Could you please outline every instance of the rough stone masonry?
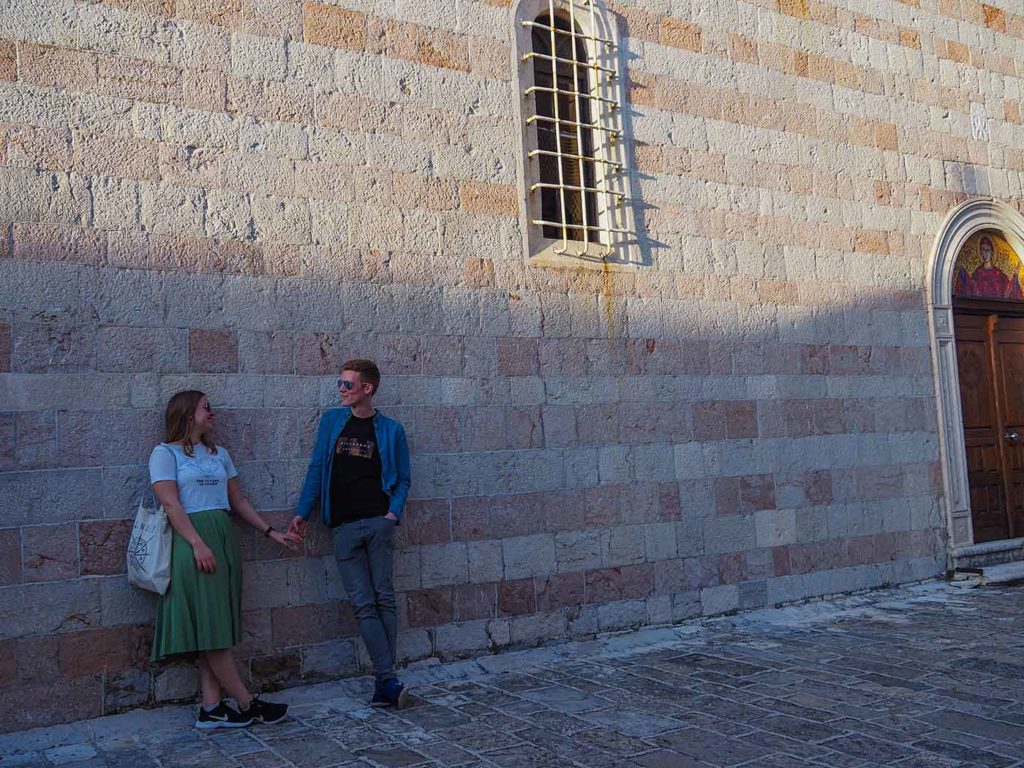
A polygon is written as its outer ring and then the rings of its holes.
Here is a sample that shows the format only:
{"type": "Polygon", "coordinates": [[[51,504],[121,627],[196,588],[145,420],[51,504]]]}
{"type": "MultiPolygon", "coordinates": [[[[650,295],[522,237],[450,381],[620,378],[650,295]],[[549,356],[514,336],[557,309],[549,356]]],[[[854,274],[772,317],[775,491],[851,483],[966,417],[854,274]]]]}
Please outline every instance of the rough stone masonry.
{"type": "MultiPolygon", "coordinates": [[[[290,517],[320,411],[334,403],[339,360],[370,355],[386,372],[379,405],[410,427],[414,481],[397,567],[404,658],[449,658],[936,576],[947,564],[934,395],[924,291],[925,261],[946,211],[969,196],[990,195],[1020,207],[1022,151],[1019,62],[1024,60],[1024,17],[1013,0],[626,0],[610,7],[624,42],[634,206],[645,263],[633,270],[557,269],[527,263],[519,223],[520,126],[511,11],[508,0],[7,0],[0,19],[0,731],[68,720],[194,695],[196,680],[189,667],[148,664],[152,602],[124,579],[124,543],[168,395],[187,386],[207,391],[249,494],[276,525],[290,517]]],[[[337,677],[361,668],[355,627],[321,528],[301,556],[283,556],[245,531],[245,670],[260,687],[337,677]]]]}

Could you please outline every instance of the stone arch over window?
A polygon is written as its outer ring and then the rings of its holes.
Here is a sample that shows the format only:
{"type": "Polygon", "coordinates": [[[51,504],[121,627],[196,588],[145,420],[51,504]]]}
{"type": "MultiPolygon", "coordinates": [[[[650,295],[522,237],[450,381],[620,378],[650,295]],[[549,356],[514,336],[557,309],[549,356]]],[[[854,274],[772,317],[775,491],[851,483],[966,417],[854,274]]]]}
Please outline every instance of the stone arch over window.
{"type": "Polygon", "coordinates": [[[953,298],[958,276],[958,258],[965,244],[986,230],[1000,233],[1018,254],[1024,254],[1024,218],[1010,206],[998,200],[978,198],[966,201],[952,210],[944,222],[935,243],[929,266],[928,296],[930,327],[938,404],[938,419],[945,504],[953,558],[967,558],[977,553],[973,536],[958,366],[954,333],[953,298]]]}
{"type": "Polygon", "coordinates": [[[624,112],[623,62],[615,23],[601,0],[521,0],[513,9],[518,116],[521,132],[520,210],[526,256],[532,263],[565,266],[632,262],[635,244],[624,112]]]}

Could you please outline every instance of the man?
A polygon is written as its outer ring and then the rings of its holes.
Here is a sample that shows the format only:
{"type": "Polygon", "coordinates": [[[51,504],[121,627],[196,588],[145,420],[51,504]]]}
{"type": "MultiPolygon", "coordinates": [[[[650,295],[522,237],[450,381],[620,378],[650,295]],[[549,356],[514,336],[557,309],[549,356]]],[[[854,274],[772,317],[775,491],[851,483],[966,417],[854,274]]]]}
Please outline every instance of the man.
{"type": "Polygon", "coordinates": [[[344,362],[338,384],[343,407],[327,410],[320,419],[316,444],[312,453],[296,513],[289,527],[289,533],[304,535],[306,523],[315,506],[319,505],[321,521],[331,527],[340,576],[353,606],[362,637],[373,664],[377,682],[371,705],[405,707],[409,692],[395,674],[397,618],[393,581],[393,528],[400,523],[410,484],[410,464],[406,433],[401,423],[377,411],[371,401],[380,384],[380,369],[370,360],[357,359],[344,362]]]}

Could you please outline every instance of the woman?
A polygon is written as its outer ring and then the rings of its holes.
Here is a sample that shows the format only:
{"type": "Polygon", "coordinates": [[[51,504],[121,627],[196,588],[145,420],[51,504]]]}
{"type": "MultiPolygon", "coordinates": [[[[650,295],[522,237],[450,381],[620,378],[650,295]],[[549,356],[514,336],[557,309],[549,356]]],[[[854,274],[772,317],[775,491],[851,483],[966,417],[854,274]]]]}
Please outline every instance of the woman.
{"type": "Polygon", "coordinates": [[[267,524],[247,500],[228,452],[213,442],[214,416],[207,397],[200,391],[184,391],[173,395],[166,408],[164,441],[153,450],[149,462],[150,480],[174,530],[170,589],[159,600],[151,659],[157,660],[176,654],[197,654],[203,700],[195,725],[199,729],[246,727],[254,722],[273,723],[285,718],[287,705],[268,702],[250,694],[237,671],[232,649],[241,640],[241,560],[238,542],[226,510],[230,509],[278,544],[295,549],[302,541],[267,524]],[[222,691],[234,698],[241,710],[236,710],[221,699],[222,691]]]}

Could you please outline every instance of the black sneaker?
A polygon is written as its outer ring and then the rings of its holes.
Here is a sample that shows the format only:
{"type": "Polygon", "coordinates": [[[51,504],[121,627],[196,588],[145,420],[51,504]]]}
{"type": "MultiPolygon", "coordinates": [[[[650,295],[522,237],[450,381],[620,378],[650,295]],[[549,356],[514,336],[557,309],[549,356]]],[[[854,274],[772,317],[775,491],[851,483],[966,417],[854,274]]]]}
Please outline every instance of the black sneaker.
{"type": "Polygon", "coordinates": [[[254,720],[251,714],[239,712],[222,701],[212,711],[207,712],[205,708],[200,707],[199,714],[194,724],[197,729],[243,728],[252,724],[254,720]]]}
{"type": "Polygon", "coordinates": [[[287,716],[288,704],[275,703],[262,700],[258,694],[252,697],[250,705],[248,709],[243,711],[243,714],[251,716],[253,721],[267,724],[271,724],[279,722],[287,716]]]}

